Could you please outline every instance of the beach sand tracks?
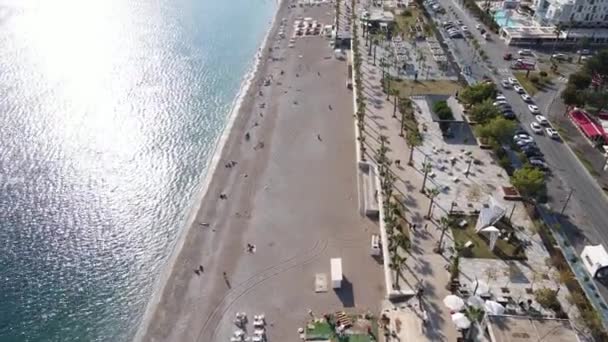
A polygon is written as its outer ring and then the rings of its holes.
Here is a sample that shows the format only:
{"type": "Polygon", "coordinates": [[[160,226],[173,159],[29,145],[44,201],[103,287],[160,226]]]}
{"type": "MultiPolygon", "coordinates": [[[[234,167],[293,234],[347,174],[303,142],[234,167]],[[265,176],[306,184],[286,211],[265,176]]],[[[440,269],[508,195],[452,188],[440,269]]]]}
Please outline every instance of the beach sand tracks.
{"type": "MultiPolygon", "coordinates": [[[[268,280],[283,273],[291,270],[296,267],[305,265],[313,261],[327,250],[328,241],[318,240],[309,250],[304,253],[298,254],[279,263],[268,267],[235,286],[223,296],[221,300],[215,307],[203,325],[196,340],[201,340],[212,322],[221,320],[232,306],[238,299],[252,291],[255,287],[268,280]]],[[[218,324],[215,324],[210,334],[211,340],[215,340],[218,324]]]]}

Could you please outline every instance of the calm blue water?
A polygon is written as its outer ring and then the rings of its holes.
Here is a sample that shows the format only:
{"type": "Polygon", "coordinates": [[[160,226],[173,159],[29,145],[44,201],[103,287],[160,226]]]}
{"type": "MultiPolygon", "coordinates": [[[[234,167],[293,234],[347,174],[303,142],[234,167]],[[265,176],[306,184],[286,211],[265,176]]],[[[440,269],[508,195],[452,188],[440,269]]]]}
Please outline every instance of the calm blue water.
{"type": "Polygon", "coordinates": [[[132,338],[157,278],[184,222],[215,142],[224,127],[231,103],[268,27],[276,6],[275,0],[0,0],[0,341],[125,341],[132,338]]]}

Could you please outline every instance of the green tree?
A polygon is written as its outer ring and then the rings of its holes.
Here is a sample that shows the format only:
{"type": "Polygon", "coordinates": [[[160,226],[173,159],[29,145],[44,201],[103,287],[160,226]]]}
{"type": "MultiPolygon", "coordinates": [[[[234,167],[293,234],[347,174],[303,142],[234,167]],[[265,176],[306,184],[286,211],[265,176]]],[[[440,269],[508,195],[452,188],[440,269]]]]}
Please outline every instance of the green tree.
{"type": "Polygon", "coordinates": [[[501,114],[499,109],[493,105],[493,99],[487,99],[483,101],[474,105],[469,112],[470,117],[476,122],[481,124],[485,123],[501,114]]]}
{"type": "Polygon", "coordinates": [[[488,99],[495,99],[497,92],[495,85],[491,83],[479,83],[472,86],[467,87],[461,91],[460,95],[460,99],[466,104],[473,105],[484,101],[488,99]]]}
{"type": "Polygon", "coordinates": [[[580,107],[584,105],[585,101],[584,94],[577,89],[574,85],[570,84],[561,92],[561,98],[566,105],[570,107],[580,107]]]}
{"type": "Polygon", "coordinates": [[[422,186],[420,192],[423,193],[425,192],[425,188],[427,179],[428,178],[428,174],[432,169],[432,167],[430,163],[428,162],[424,162],[422,165],[422,170],[424,174],[422,186]]]}
{"type": "Polygon", "coordinates": [[[476,126],[476,131],[479,136],[483,138],[493,139],[496,142],[507,142],[511,136],[512,137],[514,132],[516,128],[516,123],[501,116],[497,116],[486,123],[477,127],[476,126]]]}
{"type": "Polygon", "coordinates": [[[511,178],[511,182],[518,190],[522,195],[530,197],[534,197],[540,194],[544,191],[545,187],[545,178],[544,172],[536,168],[527,165],[522,168],[516,170],[511,178]]]}
{"type": "Polygon", "coordinates": [[[592,90],[586,92],[585,97],[585,101],[586,105],[592,107],[597,115],[598,114],[608,105],[608,91],[590,91],[592,90]]]}
{"type": "Polygon", "coordinates": [[[580,90],[584,90],[588,88],[590,86],[591,82],[591,77],[590,73],[582,71],[580,72],[574,73],[570,75],[568,81],[568,85],[574,87],[574,89],[580,90]]]}
{"type": "Polygon", "coordinates": [[[412,130],[407,133],[406,139],[406,143],[410,150],[409,158],[408,161],[408,165],[413,166],[413,155],[415,147],[420,146],[422,143],[422,137],[419,132],[415,130],[412,130]]]}
{"type": "Polygon", "coordinates": [[[602,77],[608,77],[608,63],[605,62],[608,61],[608,50],[601,50],[595,55],[587,60],[584,69],[588,71],[589,75],[597,74],[602,77]]]}

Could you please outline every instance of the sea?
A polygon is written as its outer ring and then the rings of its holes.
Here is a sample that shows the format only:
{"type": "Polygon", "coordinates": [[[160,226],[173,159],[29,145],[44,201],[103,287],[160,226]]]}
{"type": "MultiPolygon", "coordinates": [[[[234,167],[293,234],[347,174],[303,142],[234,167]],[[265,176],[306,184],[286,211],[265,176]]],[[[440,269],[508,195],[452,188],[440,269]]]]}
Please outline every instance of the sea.
{"type": "Polygon", "coordinates": [[[202,183],[237,98],[278,6],[276,0],[0,0],[0,342],[27,341],[131,341],[168,259],[202,189],[202,183]]]}

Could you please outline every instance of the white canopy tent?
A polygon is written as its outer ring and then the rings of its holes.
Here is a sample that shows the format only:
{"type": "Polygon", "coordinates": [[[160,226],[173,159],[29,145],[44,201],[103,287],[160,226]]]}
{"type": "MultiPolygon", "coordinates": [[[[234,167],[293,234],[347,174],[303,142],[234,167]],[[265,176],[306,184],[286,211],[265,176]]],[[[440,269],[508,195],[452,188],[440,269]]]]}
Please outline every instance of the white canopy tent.
{"type": "Polygon", "coordinates": [[[453,295],[449,295],[444,298],[443,302],[446,307],[453,311],[459,311],[463,309],[464,309],[465,305],[463,299],[457,296],[453,295]]]}
{"type": "Polygon", "coordinates": [[[462,329],[467,329],[471,326],[471,321],[467,318],[465,314],[459,312],[457,313],[456,313],[451,316],[453,321],[457,328],[462,329]]]}

